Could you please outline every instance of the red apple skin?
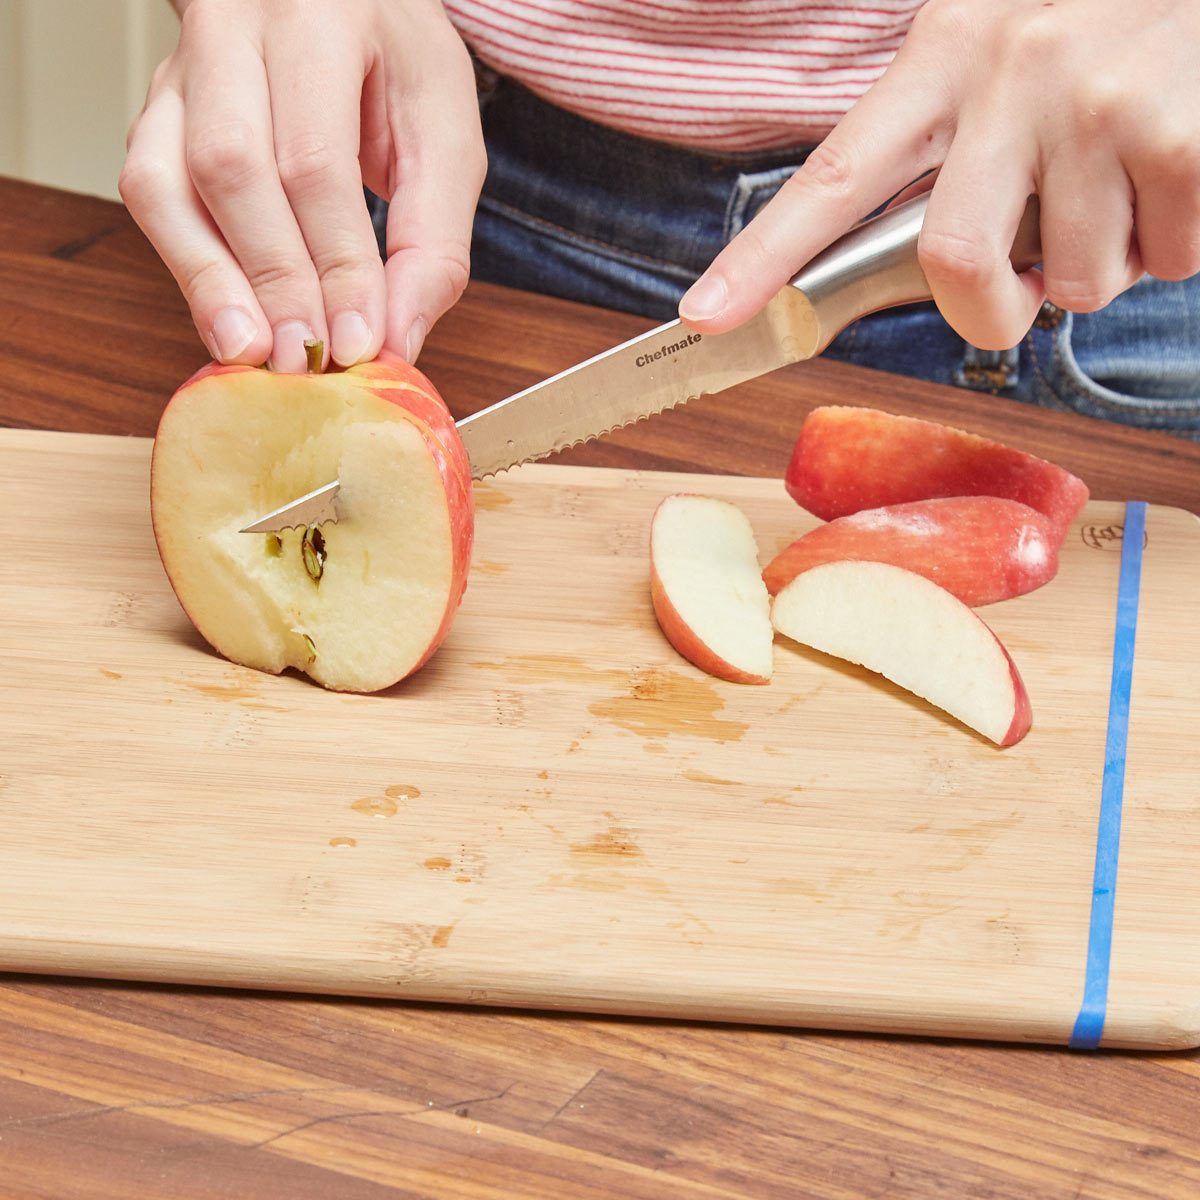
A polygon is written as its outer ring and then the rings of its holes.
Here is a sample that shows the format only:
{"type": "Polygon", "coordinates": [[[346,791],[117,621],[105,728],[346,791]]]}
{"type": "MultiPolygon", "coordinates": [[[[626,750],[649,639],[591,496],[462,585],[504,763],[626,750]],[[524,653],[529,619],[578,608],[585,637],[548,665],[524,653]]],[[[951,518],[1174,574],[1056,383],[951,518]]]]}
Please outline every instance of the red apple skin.
{"type": "Polygon", "coordinates": [[[952,427],[866,408],[828,406],[814,409],[803,424],[785,476],[787,491],[800,505],[822,519],[830,520],[867,509],[942,497],[987,495],[1018,501],[1048,516],[1060,545],[1090,494],[1084,482],[1063,468],[1023,452],[952,427]]]}
{"type": "Polygon", "coordinates": [[[766,684],[770,682],[768,677],[744,671],[723,659],[702,642],[684,621],[668,597],[659,577],[652,563],[651,568],[651,594],[653,610],[661,630],[668,641],[681,656],[706,673],[731,682],[746,684],[766,684]]]}
{"type": "MultiPolygon", "coordinates": [[[[376,360],[335,373],[357,380],[376,395],[398,406],[410,422],[420,430],[442,477],[446,492],[451,528],[453,578],[444,616],[424,655],[407,673],[413,674],[429,661],[447,635],[465,593],[474,537],[474,504],[470,462],[450,412],[432,383],[419,370],[399,357],[385,353],[376,360]]],[[[209,362],[185,382],[173,395],[160,418],[160,425],[169,419],[173,405],[188,400],[188,393],[196,384],[214,377],[232,377],[249,373],[271,374],[264,368],[209,362]]],[[[283,386],[303,386],[306,375],[272,375],[283,386]]],[[[153,479],[155,460],[152,455],[151,474],[153,479]]],[[[223,654],[222,648],[214,643],[214,649],[223,654]]],[[[155,524],[156,542],[161,540],[155,524]]]]}
{"type": "Polygon", "coordinates": [[[1024,738],[1032,726],[1032,707],[1028,692],[1013,660],[999,638],[989,627],[989,631],[996,640],[1007,660],[1013,684],[1015,702],[1013,720],[1004,738],[998,743],[1001,748],[1012,746],[1024,738]]]}
{"type": "Polygon", "coordinates": [[[813,529],[780,552],[762,573],[770,595],[774,595],[797,575],[823,563],[850,559],[883,562],[913,571],[942,586],[971,607],[987,605],[1030,592],[1050,581],[1057,574],[1059,539],[1050,519],[1022,503],[990,496],[938,498],[860,511],[813,529]]]}

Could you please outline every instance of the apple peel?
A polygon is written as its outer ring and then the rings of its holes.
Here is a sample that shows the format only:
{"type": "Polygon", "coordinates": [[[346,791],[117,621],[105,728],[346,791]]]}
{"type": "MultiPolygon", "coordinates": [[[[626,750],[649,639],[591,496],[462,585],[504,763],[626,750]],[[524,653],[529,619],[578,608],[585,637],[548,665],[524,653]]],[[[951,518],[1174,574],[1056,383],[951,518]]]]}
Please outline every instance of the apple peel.
{"type": "Polygon", "coordinates": [[[761,579],[756,542],[748,519],[734,504],[701,495],[679,494],[665,498],[656,510],[651,527],[651,597],[656,618],[667,640],[682,656],[707,673],[734,683],[767,684],[773,672],[773,637],[766,588],[761,579]]]}
{"type": "Polygon", "coordinates": [[[1060,545],[1090,495],[1084,482],[1061,467],[1027,453],[953,427],[872,409],[844,406],[825,406],[814,409],[803,422],[785,477],[787,492],[804,508],[826,521],[863,510],[936,498],[960,496],[992,496],[1024,503],[1049,518],[1060,545]]]}
{"type": "Polygon", "coordinates": [[[988,605],[1031,592],[1051,580],[1058,571],[1059,540],[1051,520],[1023,503],[989,496],[934,499],[859,511],[816,527],[783,549],[762,573],[769,592],[774,596],[798,574],[827,562],[850,560],[885,562],[917,573],[945,588],[970,607],[988,605]]]}
{"type": "Polygon", "coordinates": [[[333,690],[368,692],[388,687],[421,667],[443,641],[463,597],[475,521],[469,463],[452,418],[426,377],[399,360],[386,359],[344,372],[296,376],[243,367],[206,367],[176,393],[163,415],[155,442],[151,476],[151,507],[156,541],[167,576],[188,617],[213,648],[232,661],[274,674],[293,667],[333,690]],[[239,532],[249,521],[333,478],[339,478],[338,520],[313,529],[288,529],[272,535],[239,532]]]}

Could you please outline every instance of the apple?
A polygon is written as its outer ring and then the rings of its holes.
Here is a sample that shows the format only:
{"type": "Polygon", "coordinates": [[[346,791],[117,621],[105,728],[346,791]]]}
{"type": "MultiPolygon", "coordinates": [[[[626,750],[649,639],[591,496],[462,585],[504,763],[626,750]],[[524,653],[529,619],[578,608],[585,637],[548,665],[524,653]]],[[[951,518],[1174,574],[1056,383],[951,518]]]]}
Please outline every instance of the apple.
{"type": "Polygon", "coordinates": [[[754,534],[747,518],[735,505],[716,499],[687,493],[665,497],[653,516],[650,541],[651,595],[655,615],[667,640],[685,658],[707,673],[732,682],[767,684],[773,671],[773,632],[769,615],[769,600],[761,576],[754,534]]]}
{"type": "Polygon", "coordinates": [[[464,593],[473,537],[474,511],[469,461],[450,414],[433,386],[419,371],[397,358],[387,357],[340,372],[299,376],[256,368],[210,364],[177,390],[162,416],[153,448],[150,504],[157,545],[168,579],[189,619],[215,650],[235,662],[270,673],[296,668],[330,689],[369,693],[389,686],[423,666],[445,637],[464,593]],[[340,480],[336,522],[273,534],[239,532],[253,520],[336,478],[340,480]]]}
{"type": "Polygon", "coordinates": [[[1059,541],[1049,518],[1021,503],[989,496],[934,499],[865,510],[845,516],[813,529],[780,552],[763,572],[767,589],[773,596],[797,575],[823,563],[851,559],[890,563],[920,574],[943,587],[969,606],[985,605],[1027,593],[1047,583],[1057,573],[1059,541]]]}
{"type": "Polygon", "coordinates": [[[1018,450],[948,426],[865,408],[830,406],[814,409],[804,421],[784,480],[789,494],[802,506],[825,521],[863,510],[941,497],[984,495],[1010,499],[1027,505],[1049,518],[1060,545],[1089,496],[1085,483],[1061,467],[1018,450]]]}
{"type": "Polygon", "coordinates": [[[772,624],[783,635],[818,650],[866,667],[925,699],[1002,747],[1016,744],[1030,729],[1032,716],[1028,694],[1010,655],[989,627],[963,602],[925,577],[889,563],[844,561],[821,564],[798,575],[773,599],[772,624]]]}

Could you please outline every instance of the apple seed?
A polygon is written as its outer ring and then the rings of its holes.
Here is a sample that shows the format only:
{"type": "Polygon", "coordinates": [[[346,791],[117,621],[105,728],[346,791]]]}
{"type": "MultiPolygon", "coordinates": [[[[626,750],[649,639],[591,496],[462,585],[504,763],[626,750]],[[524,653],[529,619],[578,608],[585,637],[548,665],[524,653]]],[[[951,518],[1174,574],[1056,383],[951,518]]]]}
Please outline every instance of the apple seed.
{"type": "Polygon", "coordinates": [[[302,634],[309,656],[306,666],[310,666],[316,659],[316,653],[315,644],[309,635],[302,634]]]}
{"type": "Polygon", "coordinates": [[[319,584],[323,571],[326,558],[325,539],[319,527],[313,527],[305,530],[301,544],[301,554],[306,571],[315,583],[319,584]]]}
{"type": "Polygon", "coordinates": [[[282,540],[277,533],[272,533],[267,535],[266,542],[266,552],[269,557],[279,557],[282,552],[282,540]]]}

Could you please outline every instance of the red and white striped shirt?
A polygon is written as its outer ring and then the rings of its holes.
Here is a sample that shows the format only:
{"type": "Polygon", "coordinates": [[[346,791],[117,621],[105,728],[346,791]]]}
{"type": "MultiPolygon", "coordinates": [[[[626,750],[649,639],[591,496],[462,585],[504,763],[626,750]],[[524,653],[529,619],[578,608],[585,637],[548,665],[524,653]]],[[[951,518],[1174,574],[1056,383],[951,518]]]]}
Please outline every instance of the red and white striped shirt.
{"type": "Polygon", "coordinates": [[[808,4],[781,0],[444,0],[445,9],[468,45],[486,65],[517,80],[545,99],[601,124],[646,137],[711,151],[745,151],[798,145],[820,141],[889,65],[924,0],[817,0],[808,4]]]}

